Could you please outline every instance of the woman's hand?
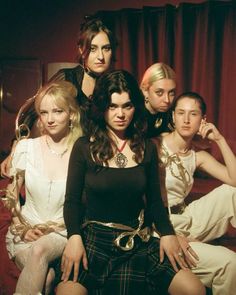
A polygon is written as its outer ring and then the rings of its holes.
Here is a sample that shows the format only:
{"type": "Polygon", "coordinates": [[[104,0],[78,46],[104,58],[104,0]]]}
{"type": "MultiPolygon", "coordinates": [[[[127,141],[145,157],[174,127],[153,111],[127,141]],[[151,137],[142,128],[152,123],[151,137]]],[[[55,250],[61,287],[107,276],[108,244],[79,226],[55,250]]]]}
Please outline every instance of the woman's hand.
{"type": "Polygon", "coordinates": [[[199,259],[198,255],[196,253],[191,247],[189,244],[189,240],[185,237],[183,236],[177,235],[177,238],[180,245],[183,253],[184,253],[185,257],[185,259],[187,263],[190,268],[195,267],[196,267],[196,261],[200,260],[199,259]]]}
{"type": "Polygon", "coordinates": [[[74,271],[73,282],[76,282],[78,277],[80,263],[82,259],[82,261],[84,269],[88,270],[88,264],[86,252],[83,243],[82,239],[80,235],[72,235],[69,239],[66,246],[63,254],[62,257],[61,269],[63,273],[61,278],[64,282],[68,281],[73,265],[74,267],[74,271]]]}
{"type": "Polygon", "coordinates": [[[11,156],[9,155],[8,157],[4,159],[4,161],[0,164],[1,172],[1,177],[4,178],[10,178],[10,173],[9,175],[11,163],[11,156]]]}
{"type": "Polygon", "coordinates": [[[209,140],[214,141],[218,141],[223,138],[223,137],[219,131],[218,130],[213,123],[209,123],[204,119],[203,119],[199,128],[199,130],[198,134],[202,136],[202,138],[207,138],[209,140]]]}
{"type": "Polygon", "coordinates": [[[179,268],[178,270],[177,264],[183,269],[188,269],[188,265],[185,259],[185,257],[177,238],[175,235],[165,235],[167,236],[162,236],[160,239],[160,262],[162,263],[164,260],[164,255],[166,254],[170,261],[175,271],[178,272],[179,268]]]}
{"type": "Polygon", "coordinates": [[[43,232],[38,229],[29,229],[25,234],[23,240],[27,242],[31,242],[35,241],[44,235],[43,232]]]}

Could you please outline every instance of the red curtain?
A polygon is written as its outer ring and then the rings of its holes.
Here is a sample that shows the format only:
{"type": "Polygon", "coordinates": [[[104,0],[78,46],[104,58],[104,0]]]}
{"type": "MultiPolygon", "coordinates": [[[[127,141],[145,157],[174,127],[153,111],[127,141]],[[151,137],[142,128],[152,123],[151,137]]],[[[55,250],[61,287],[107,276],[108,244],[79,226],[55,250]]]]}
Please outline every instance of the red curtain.
{"type": "Polygon", "coordinates": [[[177,93],[191,90],[200,93],[206,100],[208,107],[207,115],[209,120],[215,123],[228,140],[236,142],[236,123],[234,117],[236,113],[236,4],[233,0],[229,2],[217,1],[209,1],[200,4],[184,3],[177,6],[167,5],[163,7],[143,7],[143,9],[124,9],[117,11],[102,11],[98,13],[108,24],[115,33],[119,41],[117,52],[117,61],[114,67],[125,69],[133,73],[139,81],[146,68],[156,62],[165,62],[174,68],[177,74],[177,93]]]}

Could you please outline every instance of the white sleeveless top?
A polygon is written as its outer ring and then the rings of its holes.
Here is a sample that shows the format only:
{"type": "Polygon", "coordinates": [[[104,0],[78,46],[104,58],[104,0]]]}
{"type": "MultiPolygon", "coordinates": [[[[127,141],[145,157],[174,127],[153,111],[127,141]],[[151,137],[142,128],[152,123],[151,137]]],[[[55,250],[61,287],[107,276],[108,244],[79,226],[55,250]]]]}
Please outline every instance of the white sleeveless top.
{"type": "Polygon", "coordinates": [[[164,165],[165,169],[165,185],[167,194],[168,206],[170,207],[182,203],[191,190],[194,182],[193,175],[196,168],[196,154],[194,150],[190,150],[190,153],[186,156],[180,156],[172,152],[167,146],[163,139],[159,148],[160,154],[159,152],[160,166],[164,165]]]}

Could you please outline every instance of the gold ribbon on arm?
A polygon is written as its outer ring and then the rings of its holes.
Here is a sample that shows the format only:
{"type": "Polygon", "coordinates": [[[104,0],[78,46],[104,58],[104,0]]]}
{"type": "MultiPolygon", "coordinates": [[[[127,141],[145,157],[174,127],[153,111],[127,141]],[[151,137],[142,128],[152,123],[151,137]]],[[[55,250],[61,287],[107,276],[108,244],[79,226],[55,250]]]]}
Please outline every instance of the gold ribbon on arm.
{"type": "Polygon", "coordinates": [[[121,230],[125,230],[125,232],[123,232],[114,240],[114,244],[119,248],[124,251],[128,251],[133,249],[134,245],[134,238],[135,236],[139,236],[143,242],[148,242],[151,236],[150,228],[146,227],[142,229],[141,229],[144,223],[144,210],[142,209],[140,213],[138,218],[139,224],[137,229],[121,224],[117,223],[108,223],[97,221],[86,221],[82,226],[82,228],[86,227],[89,224],[97,224],[116,229],[121,230]],[[121,246],[121,240],[126,237],[128,237],[128,241],[126,242],[125,246],[121,246]]]}
{"type": "Polygon", "coordinates": [[[43,232],[44,235],[48,234],[52,232],[57,232],[65,229],[65,225],[64,222],[58,223],[59,222],[48,221],[45,223],[38,224],[32,225],[22,216],[20,209],[19,203],[16,199],[15,195],[8,189],[1,189],[0,192],[5,194],[4,196],[0,196],[0,199],[2,199],[4,205],[7,209],[11,211],[13,217],[17,217],[19,221],[18,223],[14,223],[12,220],[12,222],[9,228],[10,228],[10,232],[14,235],[14,242],[17,243],[24,239],[24,237],[27,231],[31,229],[38,229],[43,232]]]}

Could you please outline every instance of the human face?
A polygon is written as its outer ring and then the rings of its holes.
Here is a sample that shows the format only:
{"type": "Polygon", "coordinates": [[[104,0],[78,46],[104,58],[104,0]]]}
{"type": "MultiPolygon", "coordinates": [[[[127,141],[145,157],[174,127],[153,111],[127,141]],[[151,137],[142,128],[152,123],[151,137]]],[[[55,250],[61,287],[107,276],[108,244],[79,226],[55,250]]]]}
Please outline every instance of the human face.
{"type": "Polygon", "coordinates": [[[147,97],[148,101],[146,105],[147,109],[152,113],[154,114],[160,112],[167,112],[171,105],[175,96],[175,91],[176,85],[175,80],[163,78],[165,79],[158,80],[154,82],[150,85],[148,89],[144,90],[143,91],[145,97],[147,97]]]}
{"type": "Polygon", "coordinates": [[[126,92],[122,92],[121,94],[117,93],[113,93],[111,96],[111,102],[106,112],[105,113],[105,120],[106,122],[108,127],[118,136],[122,138],[124,135],[126,130],[132,121],[135,110],[135,109],[131,101],[128,93],[126,92]]]}
{"type": "Polygon", "coordinates": [[[107,35],[105,32],[101,31],[92,39],[91,44],[90,52],[87,59],[85,63],[86,67],[87,67],[92,71],[99,74],[104,72],[109,68],[111,61],[112,52],[110,43],[107,35]]]}
{"type": "Polygon", "coordinates": [[[187,136],[194,136],[198,131],[203,117],[199,102],[196,100],[191,98],[185,97],[180,99],[177,103],[175,110],[173,112],[173,119],[175,126],[175,130],[181,135],[185,137],[187,136]]]}
{"type": "Polygon", "coordinates": [[[40,120],[47,134],[55,138],[61,138],[67,135],[69,131],[69,127],[70,115],[69,109],[64,109],[60,107],[57,106],[52,95],[50,95],[46,94],[43,98],[40,105],[40,120]]]}

